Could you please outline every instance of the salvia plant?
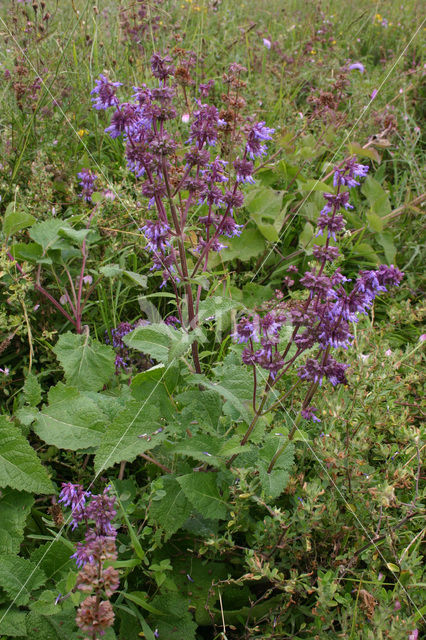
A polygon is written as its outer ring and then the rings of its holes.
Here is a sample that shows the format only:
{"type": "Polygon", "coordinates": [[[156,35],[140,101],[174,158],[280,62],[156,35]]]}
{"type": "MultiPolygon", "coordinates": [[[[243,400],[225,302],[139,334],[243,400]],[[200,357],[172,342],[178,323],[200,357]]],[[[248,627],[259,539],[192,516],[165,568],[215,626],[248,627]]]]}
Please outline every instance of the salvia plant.
{"type": "MultiPolygon", "coordinates": [[[[372,309],[375,299],[401,283],[404,274],[394,265],[362,270],[352,279],[346,276],[341,248],[353,193],[369,171],[351,155],[335,166],[317,221],[312,256],[304,273],[291,263],[281,290],[251,309],[232,299],[221,264],[221,253],[245,230],[245,194],[256,181],[256,172],[265,165],[274,129],[246,113],[244,66],[232,63],[220,82],[222,90],[211,80],[199,84],[195,95],[195,53],[175,48],[174,55],[155,53],[151,59],[152,82],[131,88],[102,74],[91,92],[94,110],[110,113],[104,131],[123,152],[139,208],[135,224],[157,298],[171,301],[171,313],[161,313],[141,297],[139,303],[147,318],[128,317],[96,335],[84,322],[89,299],[103,279],[121,272],[116,264],[88,270],[99,209],[100,171],[84,166],[78,173],[81,218],[39,222],[22,213],[15,228],[9,211],[5,218],[6,238],[28,226],[35,266],[34,287],[58,311],[73,330],[60,335],[53,349],[65,378],[50,388],[43,405],[41,385],[30,372],[15,412],[22,429],[1,416],[0,432],[33,471],[27,490],[52,495],[56,490],[24,434],[30,430],[56,454],[60,448],[86,456],[77,476],[62,484],[57,506],[70,511],[56,538],[35,559],[48,571],[51,546],[55,563],[65,537],[78,570],[73,580],[64,581],[53,605],[67,614],[70,601],[77,609],[75,623],[85,638],[113,637],[114,620],[119,616],[121,638],[128,632],[123,614],[139,620],[146,638],[191,640],[197,628],[224,621],[221,587],[231,585],[235,594],[246,579],[258,580],[260,597],[249,591],[244,615],[259,619],[282,607],[280,597],[288,589],[291,605],[301,590],[311,595],[310,572],[287,580],[269,562],[287,532],[286,512],[274,506],[288,485],[294,461],[296,433],[302,441],[323,428],[320,407],[331,388],[351,386],[346,354],[353,344],[358,320],[372,309]],[[106,470],[120,464],[116,486],[93,494],[81,478],[92,466],[96,474],[90,486],[104,485],[106,470]],[[277,540],[270,554],[258,554],[257,540],[264,541],[269,525],[277,540]],[[169,564],[167,557],[177,551],[169,539],[185,529],[184,546],[169,564]],[[126,476],[126,465],[134,465],[135,474],[145,473],[142,489],[126,476]],[[56,283],[55,294],[42,281],[43,269],[50,267],[56,283]],[[229,568],[222,559],[234,551],[244,554],[229,568]],[[269,514],[262,520],[257,516],[262,508],[269,514]]],[[[29,247],[7,248],[2,262],[26,284],[25,295],[34,273],[17,258],[30,254],[29,247]]],[[[332,580],[325,574],[319,582],[317,606],[331,598],[332,580]]],[[[30,476],[22,471],[7,473],[6,485],[20,491],[30,476]]],[[[30,562],[17,568],[31,574],[35,590],[45,582],[30,562]]],[[[231,614],[239,625],[244,614],[231,614]]],[[[120,270],[137,279],[141,275],[120,270]]]]}

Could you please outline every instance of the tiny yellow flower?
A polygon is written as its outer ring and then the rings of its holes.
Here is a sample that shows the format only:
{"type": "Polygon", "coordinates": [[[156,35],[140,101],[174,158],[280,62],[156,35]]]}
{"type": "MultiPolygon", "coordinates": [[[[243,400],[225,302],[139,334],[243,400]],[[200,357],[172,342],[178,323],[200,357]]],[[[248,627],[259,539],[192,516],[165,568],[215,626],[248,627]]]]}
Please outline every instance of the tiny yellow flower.
{"type": "Polygon", "coordinates": [[[331,44],[334,45],[336,44],[336,40],[333,40],[331,44]]]}
{"type": "Polygon", "coordinates": [[[383,19],[381,14],[377,13],[375,17],[377,21],[382,21],[382,19],[383,19]]]}
{"type": "Polygon", "coordinates": [[[89,134],[89,131],[86,129],[81,129],[77,131],[78,136],[81,138],[85,135],[89,134]]]}

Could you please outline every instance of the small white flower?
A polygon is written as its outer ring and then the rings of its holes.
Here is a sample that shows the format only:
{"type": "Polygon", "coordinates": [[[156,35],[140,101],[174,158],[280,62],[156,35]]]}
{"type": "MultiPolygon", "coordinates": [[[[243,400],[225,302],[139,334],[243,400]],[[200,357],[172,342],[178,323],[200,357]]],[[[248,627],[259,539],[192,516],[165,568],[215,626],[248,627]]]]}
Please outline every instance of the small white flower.
{"type": "Polygon", "coordinates": [[[385,355],[388,357],[390,357],[392,354],[393,353],[391,349],[387,349],[389,350],[385,351],[385,355]]]}
{"type": "Polygon", "coordinates": [[[265,38],[263,38],[263,43],[265,47],[269,50],[271,48],[271,44],[270,40],[269,40],[265,38]]]}
{"type": "Polygon", "coordinates": [[[190,119],[190,115],[187,113],[186,113],[182,115],[182,119],[181,117],[183,123],[188,123],[190,119]]]}

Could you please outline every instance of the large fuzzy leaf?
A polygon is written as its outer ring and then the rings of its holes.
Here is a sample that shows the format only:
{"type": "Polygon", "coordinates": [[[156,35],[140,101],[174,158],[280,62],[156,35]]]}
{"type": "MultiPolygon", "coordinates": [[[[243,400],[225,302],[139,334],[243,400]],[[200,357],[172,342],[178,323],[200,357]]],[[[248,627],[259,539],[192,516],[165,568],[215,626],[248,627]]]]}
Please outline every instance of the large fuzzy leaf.
{"type": "Polygon", "coordinates": [[[11,600],[18,606],[27,604],[29,600],[31,591],[38,588],[45,583],[46,577],[38,566],[25,558],[17,556],[0,555],[0,586],[8,595],[11,600]]]}
{"type": "Polygon", "coordinates": [[[95,468],[98,473],[122,461],[133,461],[140,454],[158,445],[166,436],[166,430],[159,420],[159,411],[154,394],[151,399],[140,402],[135,400],[129,403],[125,409],[118,414],[113,422],[108,428],[103,437],[95,458],[95,468]]]}
{"type": "Polygon", "coordinates": [[[0,548],[3,554],[18,554],[23,535],[26,519],[34,502],[33,496],[28,493],[17,491],[13,489],[7,488],[0,492],[0,548]]]}
{"type": "Polygon", "coordinates": [[[35,452],[17,427],[7,420],[5,416],[0,416],[0,487],[4,487],[9,486],[18,490],[23,490],[36,493],[53,493],[53,487],[46,471],[42,465],[35,452]]]}
{"type": "Polygon", "coordinates": [[[49,404],[43,406],[36,419],[34,430],[40,438],[49,444],[65,449],[76,450],[96,446],[100,443],[105,427],[105,416],[98,405],[90,398],[81,393],[77,389],[60,384],[51,389],[48,396],[49,404]]]}
{"type": "Polygon", "coordinates": [[[27,636],[26,623],[25,625],[26,613],[27,612],[21,611],[14,607],[9,608],[7,607],[0,607],[0,636],[21,637],[27,636]]]}
{"type": "Polygon", "coordinates": [[[191,613],[188,612],[189,599],[174,593],[169,593],[155,597],[151,604],[158,609],[166,612],[166,615],[160,616],[155,620],[155,625],[158,630],[159,637],[171,640],[195,640],[196,636],[197,625],[193,621],[191,613]]]}
{"type": "MultiPolygon", "coordinates": [[[[77,628],[75,621],[75,612],[65,612],[50,616],[44,616],[32,610],[28,615],[26,620],[27,630],[27,638],[33,640],[77,640],[82,638],[82,634],[77,628]]],[[[107,640],[108,636],[106,634],[102,639],[107,640]]]]}
{"type": "Polygon", "coordinates": [[[56,583],[70,567],[75,568],[75,561],[71,559],[72,550],[61,541],[52,541],[39,546],[35,549],[31,555],[31,561],[37,564],[49,580],[53,578],[56,583]]]}
{"type": "Polygon", "coordinates": [[[74,334],[69,332],[61,336],[53,349],[64,371],[67,382],[81,390],[96,391],[101,389],[110,379],[113,375],[115,370],[115,353],[112,347],[91,339],[88,334],[74,334]]]}
{"type": "Polygon", "coordinates": [[[195,509],[202,513],[205,518],[216,519],[224,519],[227,517],[228,505],[225,499],[220,495],[217,484],[218,474],[211,472],[195,472],[179,477],[178,481],[183,490],[186,497],[192,504],[195,509]]]}
{"type": "Polygon", "coordinates": [[[163,488],[161,496],[157,499],[153,499],[150,506],[149,515],[151,523],[159,525],[164,529],[166,540],[175,533],[185,522],[191,513],[192,509],[191,503],[187,499],[181,486],[173,476],[166,476],[161,479],[163,488]]]}

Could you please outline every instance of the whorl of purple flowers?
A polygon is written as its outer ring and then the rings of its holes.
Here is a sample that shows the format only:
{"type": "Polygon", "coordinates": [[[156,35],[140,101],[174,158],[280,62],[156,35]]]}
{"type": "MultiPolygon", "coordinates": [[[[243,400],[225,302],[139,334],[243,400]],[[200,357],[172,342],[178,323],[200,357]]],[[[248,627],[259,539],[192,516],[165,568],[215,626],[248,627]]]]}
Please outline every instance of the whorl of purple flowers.
{"type": "MultiPolygon", "coordinates": [[[[171,56],[154,53],[151,59],[151,70],[158,83],[157,87],[134,87],[133,99],[122,103],[115,94],[121,83],[109,81],[104,75],[100,76],[93,91],[93,106],[98,109],[114,108],[110,124],[105,130],[113,138],[124,137],[127,166],[137,177],[143,179],[142,194],[149,199],[149,207],[155,206],[158,218],[146,221],[141,229],[147,240],[145,248],[150,253],[154,269],[162,272],[164,286],[170,279],[176,285],[183,280],[179,254],[174,245],[181,229],[176,228],[176,219],[170,219],[170,174],[175,170],[181,156],[176,154],[181,145],[175,137],[166,131],[165,124],[178,115],[174,103],[178,87],[174,82],[175,68],[171,56]]],[[[221,119],[217,106],[196,99],[194,111],[187,115],[190,119],[190,131],[181,167],[183,175],[177,190],[183,189],[188,194],[180,212],[179,227],[185,227],[190,209],[203,203],[209,212],[200,216],[195,251],[206,266],[209,251],[220,251],[225,246],[221,241],[220,236],[233,237],[239,235],[242,228],[234,219],[235,211],[243,205],[244,197],[240,187],[241,183],[254,183],[254,159],[266,155],[266,141],[270,141],[274,130],[260,122],[241,127],[245,140],[241,153],[231,165],[217,155],[211,158],[211,148],[215,146],[219,137],[225,133],[227,123],[221,119]]],[[[200,94],[205,99],[214,83],[210,81],[200,86],[200,94]]]]}
{"type": "MultiPolygon", "coordinates": [[[[299,282],[309,291],[307,300],[296,305],[280,306],[280,312],[268,312],[264,317],[241,318],[233,337],[235,342],[247,344],[242,353],[243,363],[254,367],[258,365],[267,371],[271,381],[277,380],[301,354],[317,345],[321,349],[316,357],[309,357],[298,370],[298,378],[320,386],[325,378],[333,385],[347,384],[346,371],[349,365],[339,362],[329,355],[330,349],[348,348],[353,338],[350,329],[350,324],[358,321],[359,314],[367,314],[377,295],[387,291],[389,286],[398,286],[404,274],[393,265],[381,265],[377,270],[361,270],[350,291],[343,286],[350,281],[337,268],[330,276],[325,273],[326,263],[331,263],[339,257],[338,248],[330,244],[331,238],[336,241],[336,235],[345,228],[345,220],[340,211],[350,208],[348,191],[341,191],[342,186],[351,187],[360,184],[354,179],[364,177],[369,167],[356,163],[353,157],[343,165],[336,168],[334,176],[336,194],[324,193],[326,203],[318,219],[319,236],[326,232],[325,246],[313,246],[313,254],[320,265],[306,272],[299,282]],[[280,331],[285,322],[294,327],[291,339],[286,348],[280,347],[280,331]],[[296,346],[296,355],[288,356],[290,342],[296,346]]],[[[303,418],[316,421],[315,407],[303,406],[301,413],[303,418]]]]}
{"type": "Polygon", "coordinates": [[[112,522],[116,515],[115,504],[116,498],[109,495],[110,487],[106,487],[102,494],[94,495],[87,491],[80,484],[63,483],[58,502],[71,509],[72,527],[74,529],[83,522],[88,528],[86,534],[86,542],[77,544],[77,550],[72,557],[76,560],[76,564],[81,567],[88,563],[94,563],[100,556],[100,549],[107,543],[108,539],[114,542],[117,532],[112,522]]]}
{"type": "Polygon", "coordinates": [[[98,176],[89,169],[83,167],[82,171],[77,174],[77,177],[81,179],[79,184],[82,190],[80,197],[84,198],[85,201],[90,202],[92,201],[92,196],[95,189],[95,183],[98,178],[98,176]]]}
{"type": "Polygon", "coordinates": [[[126,371],[130,365],[129,359],[130,355],[130,351],[123,341],[123,337],[135,329],[136,323],[132,324],[127,322],[122,322],[117,327],[110,330],[111,338],[107,330],[105,333],[105,341],[107,344],[111,344],[116,351],[115,364],[117,374],[121,370],[126,371]]]}

